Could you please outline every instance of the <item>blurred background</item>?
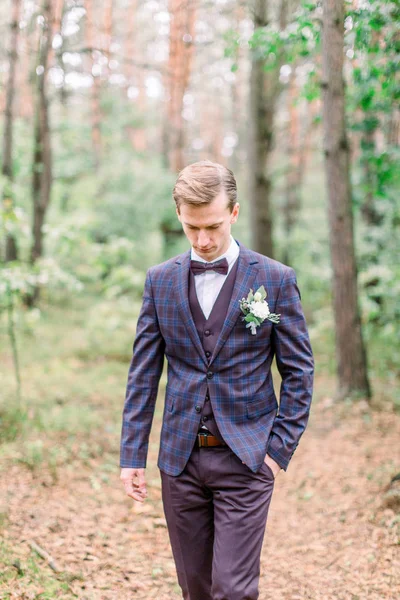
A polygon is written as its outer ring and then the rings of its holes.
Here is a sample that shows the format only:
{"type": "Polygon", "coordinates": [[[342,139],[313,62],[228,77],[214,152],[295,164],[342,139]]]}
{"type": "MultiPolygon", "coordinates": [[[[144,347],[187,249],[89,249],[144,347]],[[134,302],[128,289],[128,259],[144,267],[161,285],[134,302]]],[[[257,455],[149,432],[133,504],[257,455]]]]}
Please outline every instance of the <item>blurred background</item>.
{"type": "MultiPolygon", "coordinates": [[[[70,510],[69,531],[83,495],[94,503],[86,516],[90,521],[105,489],[111,499],[117,473],[120,424],[126,380],[146,269],[189,248],[175,213],[172,188],[182,167],[205,158],[227,165],[236,175],[241,213],[232,233],[241,243],[295,268],[316,362],[315,407],[334,412],[321,416],[321,423],[341,424],[356,409],[355,424],[370,427],[358,440],[373,440],[382,453],[378,467],[382,487],[399,471],[399,450],[400,274],[399,144],[400,140],[400,7],[395,1],[213,0],[2,0],[0,7],[1,208],[0,225],[0,459],[8,492],[0,505],[1,556],[5,559],[4,598],[40,597],[21,595],[31,589],[42,598],[129,598],[121,590],[132,587],[132,575],[120,573],[121,556],[90,579],[87,568],[96,552],[75,545],[78,532],[59,551],[65,563],[83,565],[86,593],[82,592],[82,580],[55,578],[35,567],[42,559],[30,549],[32,563],[20,564],[29,555],[9,549],[15,542],[41,536],[56,555],[64,515],[54,514],[79,488],[74,478],[84,472],[82,488],[70,510]],[[374,419],[384,418],[387,446],[374,419]],[[109,592],[99,593],[100,572],[107,581],[109,592]],[[42,518],[30,517],[42,505],[42,518]],[[21,493],[26,501],[21,514],[21,493]]],[[[163,525],[156,468],[157,436],[150,447],[154,519],[140,513],[149,548],[137,570],[143,576],[134,598],[179,597],[163,525]],[[164,562],[154,563],[154,543],[165,544],[164,562]]],[[[296,584],[305,592],[313,584],[313,598],[331,598],[324,583],[306,577],[296,584]]],[[[118,519],[125,558],[133,539],[118,519]]],[[[153,431],[158,432],[162,410],[164,377],[153,431]]],[[[119,511],[130,509],[117,489],[113,501],[119,511]]],[[[332,438],[327,457],[341,451],[337,438],[332,438]]],[[[325,451],[309,448],[309,458],[325,451]]],[[[101,541],[111,534],[103,526],[101,541]]],[[[395,515],[399,504],[387,504],[395,515]]],[[[381,590],[376,598],[392,597],[381,590]]],[[[78,519],[78,531],[86,526],[78,519]]]]}

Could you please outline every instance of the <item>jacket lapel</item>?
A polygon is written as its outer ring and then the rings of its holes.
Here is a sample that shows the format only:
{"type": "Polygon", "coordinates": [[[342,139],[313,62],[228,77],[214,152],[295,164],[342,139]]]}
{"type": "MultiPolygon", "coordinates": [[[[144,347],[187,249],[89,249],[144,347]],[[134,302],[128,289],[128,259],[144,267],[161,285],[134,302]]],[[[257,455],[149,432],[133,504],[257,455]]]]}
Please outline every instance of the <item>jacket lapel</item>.
{"type": "Polygon", "coordinates": [[[206,365],[208,365],[208,361],[205,355],[205,352],[198,334],[190,308],[188,292],[189,284],[189,276],[190,250],[179,256],[176,261],[175,282],[175,293],[177,300],[177,306],[181,320],[184,324],[193,343],[200,356],[206,365]]]}
{"type": "Polygon", "coordinates": [[[226,315],[225,320],[209,363],[210,364],[213,362],[226,341],[240,314],[239,302],[243,297],[247,297],[249,291],[253,286],[255,280],[258,273],[258,262],[256,255],[238,242],[239,246],[238,266],[237,271],[236,278],[231,298],[226,315]]]}

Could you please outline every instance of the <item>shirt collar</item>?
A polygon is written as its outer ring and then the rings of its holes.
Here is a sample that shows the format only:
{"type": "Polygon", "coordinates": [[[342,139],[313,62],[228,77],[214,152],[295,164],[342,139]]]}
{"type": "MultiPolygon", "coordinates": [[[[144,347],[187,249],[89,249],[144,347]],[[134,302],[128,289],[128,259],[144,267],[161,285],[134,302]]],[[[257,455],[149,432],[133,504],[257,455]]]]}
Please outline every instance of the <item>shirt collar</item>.
{"type": "Polygon", "coordinates": [[[231,234],[229,239],[231,240],[230,245],[225,253],[215,258],[211,261],[207,261],[203,258],[198,255],[192,247],[191,250],[191,260],[197,260],[203,262],[214,262],[223,258],[226,258],[229,266],[234,262],[239,254],[239,246],[231,234]]]}

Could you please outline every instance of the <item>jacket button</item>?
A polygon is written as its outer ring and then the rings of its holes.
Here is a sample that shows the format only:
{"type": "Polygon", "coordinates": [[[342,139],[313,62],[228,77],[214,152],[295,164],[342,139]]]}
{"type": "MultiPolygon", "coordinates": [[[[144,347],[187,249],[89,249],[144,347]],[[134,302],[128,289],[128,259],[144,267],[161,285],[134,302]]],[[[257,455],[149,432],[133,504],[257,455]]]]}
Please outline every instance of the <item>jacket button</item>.
{"type": "Polygon", "coordinates": [[[207,416],[203,416],[202,419],[203,422],[205,422],[209,419],[208,418],[207,416]]]}
{"type": "Polygon", "coordinates": [[[197,406],[196,404],[195,409],[197,413],[201,412],[201,408],[198,404],[197,406]]]}
{"type": "Polygon", "coordinates": [[[212,379],[213,377],[213,373],[212,371],[208,371],[207,373],[207,377],[208,379],[212,379]]]}
{"type": "Polygon", "coordinates": [[[211,334],[210,330],[205,330],[204,332],[205,336],[209,336],[211,334]]]}

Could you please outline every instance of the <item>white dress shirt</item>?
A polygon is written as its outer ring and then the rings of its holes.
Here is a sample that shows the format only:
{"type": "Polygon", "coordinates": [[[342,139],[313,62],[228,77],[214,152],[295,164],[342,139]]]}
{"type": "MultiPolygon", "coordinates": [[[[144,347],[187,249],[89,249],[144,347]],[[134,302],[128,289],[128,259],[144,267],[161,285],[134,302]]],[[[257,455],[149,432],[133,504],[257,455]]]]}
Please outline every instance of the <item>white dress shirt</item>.
{"type": "Polygon", "coordinates": [[[194,276],[197,297],[202,310],[207,320],[219,293],[225,281],[239,254],[239,247],[231,234],[230,238],[231,242],[229,248],[225,253],[211,261],[207,261],[196,254],[193,248],[191,250],[191,259],[203,262],[215,262],[225,257],[228,262],[228,273],[225,275],[211,270],[201,274],[194,276]]]}

